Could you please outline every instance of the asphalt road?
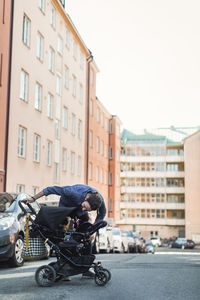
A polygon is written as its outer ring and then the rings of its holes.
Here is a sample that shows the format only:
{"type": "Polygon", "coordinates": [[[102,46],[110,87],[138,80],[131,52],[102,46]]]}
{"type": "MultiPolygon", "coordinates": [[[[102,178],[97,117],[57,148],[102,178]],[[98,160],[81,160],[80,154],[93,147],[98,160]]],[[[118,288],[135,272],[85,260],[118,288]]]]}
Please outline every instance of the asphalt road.
{"type": "Polygon", "coordinates": [[[185,299],[196,300],[200,300],[200,250],[179,250],[160,248],[155,254],[103,254],[97,255],[97,260],[102,262],[103,266],[109,269],[112,274],[112,279],[106,286],[100,287],[95,284],[94,280],[88,279],[82,279],[81,275],[74,276],[70,282],[61,281],[56,283],[51,287],[46,288],[38,287],[35,281],[34,276],[35,270],[41,265],[47,264],[56,259],[52,258],[47,261],[26,262],[23,267],[19,268],[9,269],[5,264],[0,266],[0,299],[3,300],[37,300],[59,299],[72,300],[105,300],[109,299],[120,300],[134,299],[139,300],[169,300],[173,299],[180,300],[185,299]]]}

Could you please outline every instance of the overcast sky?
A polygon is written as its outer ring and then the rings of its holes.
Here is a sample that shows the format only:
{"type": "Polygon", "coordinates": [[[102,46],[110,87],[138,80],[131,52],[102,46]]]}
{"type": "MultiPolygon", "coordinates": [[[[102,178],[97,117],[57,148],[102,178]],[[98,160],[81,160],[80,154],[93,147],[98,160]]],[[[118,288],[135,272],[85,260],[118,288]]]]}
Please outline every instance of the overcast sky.
{"type": "Polygon", "coordinates": [[[116,114],[121,119],[124,128],[132,131],[139,128],[145,128],[168,127],[172,125],[181,127],[188,126],[200,126],[200,4],[200,0],[66,0],[66,10],[72,19],[87,47],[91,50],[100,72],[97,76],[97,96],[111,114],[116,114]]]}

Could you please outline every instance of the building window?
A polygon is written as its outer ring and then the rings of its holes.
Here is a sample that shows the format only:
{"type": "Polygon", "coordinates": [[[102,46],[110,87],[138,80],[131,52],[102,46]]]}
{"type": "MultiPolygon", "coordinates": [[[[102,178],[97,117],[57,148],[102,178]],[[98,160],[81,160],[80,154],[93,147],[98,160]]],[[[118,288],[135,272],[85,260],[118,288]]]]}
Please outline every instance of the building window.
{"type": "Polygon", "coordinates": [[[73,56],[76,61],[77,59],[77,44],[75,40],[73,42],[73,56]]]}
{"type": "Polygon", "coordinates": [[[45,0],[39,0],[38,5],[41,11],[44,13],[45,9],[45,0]]]}
{"type": "Polygon", "coordinates": [[[99,137],[97,137],[96,140],[96,150],[99,154],[100,148],[99,141],[99,137]]]}
{"type": "Polygon", "coordinates": [[[35,92],[35,108],[40,111],[42,110],[42,86],[38,83],[36,83],[35,92]]]}
{"type": "Polygon", "coordinates": [[[97,122],[100,123],[100,111],[98,107],[97,110],[97,122]]]}
{"type": "Polygon", "coordinates": [[[70,47],[70,33],[68,29],[66,27],[66,45],[69,50],[70,47]]]}
{"type": "Polygon", "coordinates": [[[28,100],[28,85],[29,77],[28,73],[27,73],[23,70],[21,70],[20,83],[20,98],[23,100],[27,102],[28,100]]]}
{"type": "Polygon", "coordinates": [[[49,92],[47,100],[47,116],[51,119],[53,119],[53,97],[49,92]]]}
{"type": "Polygon", "coordinates": [[[39,32],[37,35],[37,51],[36,55],[39,60],[42,61],[43,61],[44,44],[44,39],[43,37],[39,32]]]}
{"type": "Polygon", "coordinates": [[[80,65],[81,69],[84,69],[84,56],[82,51],[80,49],[80,65]]]}
{"type": "Polygon", "coordinates": [[[63,51],[63,41],[61,37],[59,35],[58,38],[57,50],[60,55],[62,55],[63,51]]]}
{"type": "Polygon", "coordinates": [[[101,114],[101,125],[103,128],[104,124],[104,117],[102,112],[101,114]]]}
{"type": "Polygon", "coordinates": [[[92,181],[92,163],[89,163],[89,177],[88,175],[90,181],[91,179],[92,181]]]}
{"type": "Polygon", "coordinates": [[[99,182],[99,167],[96,167],[96,182],[99,182]]]}
{"type": "Polygon", "coordinates": [[[39,187],[33,186],[32,189],[32,194],[35,195],[39,192],[39,187]]]}
{"type": "Polygon", "coordinates": [[[112,183],[112,174],[113,173],[109,172],[109,184],[111,187],[112,183]]]}
{"type": "Polygon", "coordinates": [[[64,83],[66,88],[68,89],[69,87],[69,69],[66,65],[65,67],[64,78],[64,83]]]}
{"type": "Polygon", "coordinates": [[[34,135],[34,145],[33,160],[36,162],[40,162],[40,151],[41,137],[39,135],[35,134],[34,135]]]}
{"type": "Polygon", "coordinates": [[[18,156],[24,158],[26,157],[26,145],[27,133],[27,129],[21,126],[19,126],[18,137],[18,156]]]}
{"type": "Polygon", "coordinates": [[[56,79],[56,92],[60,97],[61,95],[61,77],[58,73],[56,79]]]}
{"type": "Polygon", "coordinates": [[[103,169],[101,167],[100,174],[100,183],[103,184],[103,169]]]}
{"type": "Polygon", "coordinates": [[[81,83],[79,85],[79,102],[82,103],[83,103],[83,87],[81,83]]]}
{"type": "Polygon", "coordinates": [[[50,46],[49,53],[49,70],[53,73],[54,73],[55,67],[55,52],[50,46]]]}
{"type": "Polygon", "coordinates": [[[104,155],[104,143],[105,142],[101,141],[101,155],[104,155]]]}
{"type": "Polygon", "coordinates": [[[63,147],[62,154],[62,171],[67,171],[67,150],[64,148],[63,147]]]}
{"type": "Polygon", "coordinates": [[[106,144],[105,146],[105,158],[107,158],[108,150],[108,148],[106,144]]]}
{"type": "Polygon", "coordinates": [[[51,166],[52,164],[52,142],[51,141],[47,141],[47,166],[51,166]]]}
{"type": "Polygon", "coordinates": [[[112,121],[110,119],[109,124],[109,133],[112,134],[113,132],[112,121]]]}
{"type": "Polygon", "coordinates": [[[29,18],[25,15],[23,17],[23,25],[22,40],[25,45],[29,47],[30,45],[30,25],[31,23],[29,18]]]}
{"type": "Polygon", "coordinates": [[[57,184],[59,181],[59,164],[58,163],[54,163],[54,180],[57,184]]]}
{"type": "Polygon", "coordinates": [[[63,116],[62,120],[62,124],[63,128],[67,129],[68,127],[68,109],[65,107],[63,107],[63,113],[62,118],[63,116]]]}
{"type": "Polygon", "coordinates": [[[76,96],[76,90],[77,80],[75,76],[73,74],[72,83],[72,94],[75,98],[76,96]]]}
{"type": "Polygon", "coordinates": [[[77,175],[80,176],[81,176],[81,165],[82,163],[81,156],[78,156],[78,170],[77,175]]]}
{"type": "Polygon", "coordinates": [[[90,129],[89,140],[89,145],[92,149],[93,145],[93,133],[90,129]]]}
{"type": "Polygon", "coordinates": [[[56,139],[60,139],[60,120],[56,119],[55,122],[55,130],[56,132],[55,131],[56,139]]]}
{"type": "Polygon", "coordinates": [[[24,193],[25,191],[25,185],[19,184],[17,184],[16,188],[16,192],[19,193],[24,193]]]}
{"type": "Polygon", "coordinates": [[[93,85],[94,81],[94,73],[92,69],[90,71],[90,84],[93,85]]]}
{"type": "Polygon", "coordinates": [[[82,137],[82,121],[80,120],[78,120],[78,137],[81,141],[82,137]]]}
{"type": "Polygon", "coordinates": [[[109,148],[109,159],[112,160],[113,158],[113,153],[111,145],[109,148]]]}
{"type": "Polygon", "coordinates": [[[111,212],[112,212],[113,208],[112,207],[112,198],[109,198],[108,207],[108,211],[111,212]]]}
{"type": "Polygon", "coordinates": [[[92,117],[93,113],[93,100],[90,99],[90,114],[92,117]]]}
{"type": "Polygon", "coordinates": [[[75,172],[75,153],[73,152],[71,152],[71,174],[74,174],[75,172]]]}
{"type": "Polygon", "coordinates": [[[56,25],[56,11],[54,7],[52,5],[50,12],[50,22],[51,26],[55,29],[56,25]]]}
{"type": "Polygon", "coordinates": [[[71,129],[71,134],[74,135],[75,135],[75,120],[76,118],[74,114],[72,114],[72,118],[71,129]]]}
{"type": "Polygon", "coordinates": [[[108,128],[108,121],[109,120],[105,119],[105,129],[107,132],[108,128]]]}

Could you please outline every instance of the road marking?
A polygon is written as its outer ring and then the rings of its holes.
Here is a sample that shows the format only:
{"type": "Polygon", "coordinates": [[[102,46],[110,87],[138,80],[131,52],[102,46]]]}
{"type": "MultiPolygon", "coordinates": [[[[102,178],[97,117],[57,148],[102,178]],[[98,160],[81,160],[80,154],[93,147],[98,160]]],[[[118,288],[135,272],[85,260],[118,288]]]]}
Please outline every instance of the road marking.
{"type": "Polygon", "coordinates": [[[199,253],[197,252],[186,252],[188,253],[184,252],[155,252],[156,255],[169,255],[167,254],[172,255],[200,255],[200,251],[199,253]]]}
{"type": "Polygon", "coordinates": [[[33,276],[34,274],[34,272],[27,272],[25,273],[18,273],[6,274],[0,275],[0,279],[9,279],[13,278],[26,277],[33,276]]]}

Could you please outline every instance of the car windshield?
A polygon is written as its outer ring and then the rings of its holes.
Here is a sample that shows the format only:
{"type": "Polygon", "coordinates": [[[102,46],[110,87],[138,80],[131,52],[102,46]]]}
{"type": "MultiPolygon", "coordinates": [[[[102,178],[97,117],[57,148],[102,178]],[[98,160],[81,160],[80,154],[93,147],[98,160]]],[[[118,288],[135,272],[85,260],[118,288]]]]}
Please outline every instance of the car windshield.
{"type": "Polygon", "coordinates": [[[113,235],[120,235],[120,230],[118,229],[113,229],[112,232],[113,235]]]}
{"type": "Polygon", "coordinates": [[[126,236],[131,237],[133,237],[133,233],[130,231],[125,231],[126,235],[126,236]]]}
{"type": "Polygon", "coordinates": [[[148,246],[152,246],[153,245],[152,242],[146,242],[147,247],[148,246]]]}
{"type": "Polygon", "coordinates": [[[156,240],[160,238],[157,237],[151,237],[151,240],[156,240]]]}
{"type": "Polygon", "coordinates": [[[0,195],[0,212],[5,212],[5,213],[14,211],[16,203],[16,201],[15,200],[17,195],[15,194],[3,193],[1,194],[0,195]]]}

